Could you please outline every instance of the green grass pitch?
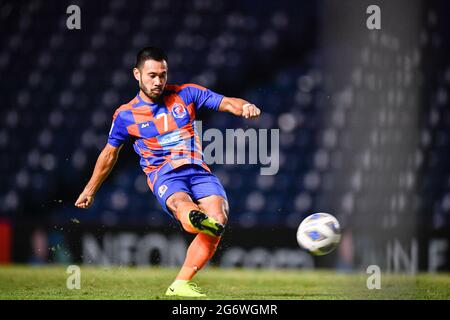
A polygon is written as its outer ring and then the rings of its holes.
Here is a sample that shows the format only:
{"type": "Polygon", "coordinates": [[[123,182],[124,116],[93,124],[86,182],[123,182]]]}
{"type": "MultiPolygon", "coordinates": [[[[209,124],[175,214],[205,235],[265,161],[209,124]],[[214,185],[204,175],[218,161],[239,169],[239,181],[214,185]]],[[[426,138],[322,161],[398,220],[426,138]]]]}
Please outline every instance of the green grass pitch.
{"type": "MultiPolygon", "coordinates": [[[[397,274],[381,274],[381,289],[367,290],[366,281],[370,275],[363,273],[341,273],[334,271],[272,270],[224,269],[208,267],[198,274],[195,280],[208,295],[206,299],[220,300],[224,299],[253,300],[261,300],[270,299],[274,300],[347,299],[418,299],[422,300],[435,299],[450,300],[450,274],[419,274],[414,276],[397,274]]],[[[81,266],[81,289],[68,290],[66,286],[67,277],[66,266],[42,266],[36,267],[11,265],[13,266],[0,266],[0,299],[134,299],[169,299],[163,295],[179,269],[151,267],[103,267],[81,266]]]]}

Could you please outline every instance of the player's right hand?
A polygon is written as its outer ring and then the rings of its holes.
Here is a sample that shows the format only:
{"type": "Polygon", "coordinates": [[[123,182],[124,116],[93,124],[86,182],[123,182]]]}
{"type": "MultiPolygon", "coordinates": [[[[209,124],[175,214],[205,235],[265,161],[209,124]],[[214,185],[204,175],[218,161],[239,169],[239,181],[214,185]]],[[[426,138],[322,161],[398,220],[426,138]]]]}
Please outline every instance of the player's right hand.
{"type": "Polygon", "coordinates": [[[94,196],[92,195],[87,194],[86,192],[82,192],[75,203],[75,206],[79,208],[86,209],[90,207],[93,204],[94,200],[94,196]]]}

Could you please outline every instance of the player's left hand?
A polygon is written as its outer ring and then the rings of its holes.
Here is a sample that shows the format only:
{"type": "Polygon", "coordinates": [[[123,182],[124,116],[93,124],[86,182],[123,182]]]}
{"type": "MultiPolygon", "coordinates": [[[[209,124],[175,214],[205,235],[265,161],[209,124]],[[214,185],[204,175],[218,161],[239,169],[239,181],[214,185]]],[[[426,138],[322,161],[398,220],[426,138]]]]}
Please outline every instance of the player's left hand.
{"type": "Polygon", "coordinates": [[[258,118],[261,113],[261,111],[256,105],[252,104],[244,104],[243,107],[242,117],[247,118],[245,119],[252,118],[258,118]]]}

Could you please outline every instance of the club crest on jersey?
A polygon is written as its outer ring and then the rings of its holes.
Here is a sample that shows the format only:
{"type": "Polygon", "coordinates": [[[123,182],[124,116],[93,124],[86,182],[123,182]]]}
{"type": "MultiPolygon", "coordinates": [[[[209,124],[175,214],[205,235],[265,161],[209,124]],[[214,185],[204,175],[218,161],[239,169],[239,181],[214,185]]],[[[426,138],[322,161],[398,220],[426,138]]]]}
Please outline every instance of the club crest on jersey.
{"type": "Polygon", "coordinates": [[[158,193],[159,197],[162,197],[167,190],[168,189],[167,185],[161,185],[158,189],[158,193]]]}
{"type": "Polygon", "coordinates": [[[172,112],[173,116],[176,118],[184,118],[182,117],[186,116],[187,112],[186,108],[183,105],[176,103],[173,105],[172,112]]]}

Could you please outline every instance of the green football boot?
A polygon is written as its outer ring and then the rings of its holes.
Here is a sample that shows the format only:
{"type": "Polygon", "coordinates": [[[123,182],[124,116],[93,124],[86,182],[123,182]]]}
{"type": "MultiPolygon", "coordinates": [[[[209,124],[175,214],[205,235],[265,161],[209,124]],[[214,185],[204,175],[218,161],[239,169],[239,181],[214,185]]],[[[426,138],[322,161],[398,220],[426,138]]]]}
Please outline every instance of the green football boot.
{"type": "Polygon", "coordinates": [[[204,213],[200,211],[196,210],[192,210],[189,214],[189,220],[192,226],[200,232],[213,236],[218,237],[222,235],[224,231],[225,227],[214,219],[208,216],[204,213]]]}
{"type": "Polygon", "coordinates": [[[175,280],[169,287],[166,292],[166,296],[170,296],[191,297],[206,297],[206,294],[202,293],[199,287],[194,283],[188,280],[175,280]]]}

